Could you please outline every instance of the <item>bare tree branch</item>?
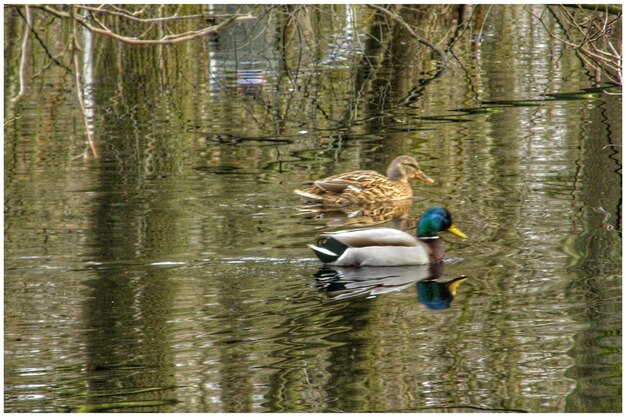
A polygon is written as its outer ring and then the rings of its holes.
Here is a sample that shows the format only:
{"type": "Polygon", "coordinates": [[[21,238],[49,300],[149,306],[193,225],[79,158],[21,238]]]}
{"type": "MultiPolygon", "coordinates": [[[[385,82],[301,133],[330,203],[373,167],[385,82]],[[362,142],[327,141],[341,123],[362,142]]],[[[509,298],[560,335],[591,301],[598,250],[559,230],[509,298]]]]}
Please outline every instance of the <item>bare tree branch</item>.
{"type": "Polygon", "coordinates": [[[544,21],[544,16],[537,16],[530,9],[526,10],[542,24],[550,36],[567,46],[575,50],[577,55],[586,67],[595,73],[596,80],[600,82],[600,75],[603,74],[609,82],[621,85],[622,60],[621,55],[611,43],[610,35],[614,25],[621,21],[621,14],[616,18],[609,21],[608,5],[599,5],[592,7],[577,7],[571,12],[571,6],[546,6],[560,27],[566,39],[556,35],[544,21]],[[585,10],[592,10],[599,13],[593,13],[585,10]],[[579,13],[575,14],[577,9],[579,13]]]}
{"type": "Polygon", "coordinates": [[[218,24],[214,25],[195,31],[191,31],[164,36],[159,39],[144,40],[134,37],[129,37],[120,35],[110,30],[98,28],[92,25],[85,19],[81,16],[68,14],[51,6],[43,5],[33,5],[31,7],[43,10],[56,16],[61,18],[74,20],[89,30],[95,33],[112,38],[123,43],[135,45],[162,45],[175,44],[206,36],[215,34],[234,21],[251,20],[257,19],[252,15],[244,16],[233,15],[228,17],[218,24]]]}
{"type": "Polygon", "coordinates": [[[609,14],[617,15],[622,14],[622,7],[619,5],[597,4],[564,4],[563,7],[575,7],[593,11],[601,11],[600,7],[601,8],[605,8],[606,12],[609,14]]]}
{"type": "Polygon", "coordinates": [[[121,17],[130,20],[142,23],[161,23],[171,21],[182,20],[195,19],[205,17],[201,14],[179,16],[175,14],[176,15],[171,16],[155,18],[139,18],[126,12],[120,12],[111,10],[107,10],[102,8],[98,8],[82,5],[76,5],[77,8],[89,11],[96,14],[106,14],[121,17]]]}

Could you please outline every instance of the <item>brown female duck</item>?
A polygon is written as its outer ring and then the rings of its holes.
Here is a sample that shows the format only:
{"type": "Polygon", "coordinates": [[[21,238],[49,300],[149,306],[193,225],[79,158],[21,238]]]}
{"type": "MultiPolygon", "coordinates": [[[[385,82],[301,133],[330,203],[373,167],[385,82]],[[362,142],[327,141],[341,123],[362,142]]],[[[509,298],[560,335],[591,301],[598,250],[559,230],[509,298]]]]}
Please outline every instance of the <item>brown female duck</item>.
{"type": "Polygon", "coordinates": [[[374,171],[362,170],[339,174],[315,181],[311,186],[305,189],[294,190],[295,193],[311,201],[328,205],[370,204],[386,201],[398,201],[412,197],[412,189],[408,182],[409,178],[415,178],[427,183],[435,182],[423,172],[415,159],[409,156],[399,156],[390,163],[385,176],[374,171]]]}

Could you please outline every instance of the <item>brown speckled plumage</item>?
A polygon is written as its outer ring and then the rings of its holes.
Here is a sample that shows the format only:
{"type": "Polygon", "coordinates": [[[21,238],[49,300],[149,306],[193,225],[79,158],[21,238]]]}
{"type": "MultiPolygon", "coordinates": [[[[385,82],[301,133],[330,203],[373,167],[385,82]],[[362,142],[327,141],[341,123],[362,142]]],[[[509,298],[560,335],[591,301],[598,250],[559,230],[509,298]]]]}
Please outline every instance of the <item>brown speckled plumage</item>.
{"type": "Polygon", "coordinates": [[[298,189],[294,191],[296,194],[318,203],[341,206],[352,204],[368,204],[389,201],[397,201],[407,199],[412,196],[412,189],[408,182],[409,178],[416,178],[429,183],[434,182],[421,171],[416,160],[409,156],[399,156],[389,165],[386,176],[370,170],[362,170],[334,175],[314,182],[310,187],[302,190],[298,189]]]}

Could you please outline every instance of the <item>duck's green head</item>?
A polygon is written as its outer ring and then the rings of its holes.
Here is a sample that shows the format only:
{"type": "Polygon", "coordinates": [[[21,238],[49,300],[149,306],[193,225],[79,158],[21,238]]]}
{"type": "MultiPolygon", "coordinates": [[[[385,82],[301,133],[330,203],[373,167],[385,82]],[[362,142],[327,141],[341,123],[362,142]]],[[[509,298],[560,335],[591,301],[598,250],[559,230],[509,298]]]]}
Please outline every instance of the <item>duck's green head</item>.
{"type": "Polygon", "coordinates": [[[418,222],[417,231],[417,238],[437,237],[439,232],[447,231],[466,240],[467,236],[454,225],[450,213],[444,208],[428,208],[423,214],[418,222]]]}

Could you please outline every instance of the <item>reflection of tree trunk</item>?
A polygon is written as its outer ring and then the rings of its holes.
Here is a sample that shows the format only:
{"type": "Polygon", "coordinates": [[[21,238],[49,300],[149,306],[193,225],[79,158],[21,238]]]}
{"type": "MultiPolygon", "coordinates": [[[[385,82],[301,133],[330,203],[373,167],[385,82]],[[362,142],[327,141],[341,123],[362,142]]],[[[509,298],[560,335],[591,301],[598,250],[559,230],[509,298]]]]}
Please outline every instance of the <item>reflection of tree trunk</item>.
{"type": "MultiPolygon", "coordinates": [[[[90,149],[94,158],[98,158],[92,126],[93,118],[93,99],[90,87],[84,84],[87,82],[92,82],[92,61],[93,55],[92,50],[91,33],[84,28],[79,29],[78,24],[76,20],[72,20],[72,31],[73,33],[71,42],[73,67],[75,79],[75,88],[84,125],[87,138],[88,148],[85,152],[85,157],[90,149]],[[80,65],[80,52],[83,51],[83,66],[80,65]],[[80,42],[78,31],[80,30],[84,41],[80,42]],[[86,89],[89,93],[89,96],[85,96],[86,89]],[[86,44],[81,46],[82,42],[86,44]]],[[[74,15],[75,10],[72,5],[70,14],[74,15]]]]}
{"type": "Polygon", "coordinates": [[[132,203],[124,208],[123,201],[134,201],[136,196],[120,194],[116,183],[129,180],[127,171],[121,178],[112,178],[113,173],[107,169],[106,180],[101,186],[91,226],[93,245],[96,249],[93,260],[102,265],[95,268],[95,279],[90,282],[91,292],[84,306],[85,322],[89,330],[87,340],[87,379],[88,383],[87,402],[91,404],[112,401],[110,396],[101,397],[101,393],[119,392],[138,402],[152,400],[167,402],[172,399],[172,391],[159,391],[132,395],[128,393],[147,388],[159,389],[175,385],[169,325],[174,289],[170,283],[167,270],[160,270],[147,266],[129,267],[139,249],[141,259],[160,259],[167,254],[152,250],[150,242],[162,240],[167,242],[175,240],[176,229],[165,226],[174,222],[167,213],[157,208],[165,205],[164,201],[153,201],[148,214],[132,203]],[[148,228],[139,227],[145,224],[148,228]]]}
{"type": "Polygon", "coordinates": [[[370,400],[357,397],[355,394],[360,392],[358,386],[367,383],[366,379],[376,376],[376,372],[369,372],[371,367],[380,364],[377,348],[368,338],[368,316],[371,312],[371,300],[363,300],[350,303],[329,313],[324,319],[327,324],[320,326],[320,319],[317,314],[309,312],[296,316],[292,316],[280,327],[285,329],[283,334],[278,336],[278,340],[285,340],[289,347],[281,351],[280,368],[270,377],[265,406],[274,411],[306,412],[337,411],[372,411],[362,404],[370,400]],[[321,335],[322,343],[335,346],[318,350],[325,356],[310,357],[301,355],[308,339],[313,343],[320,342],[310,330],[316,328],[321,335]],[[319,397],[322,409],[310,410],[303,404],[310,403],[313,397],[319,397]],[[372,360],[372,351],[376,359],[372,360]]]}
{"type": "Polygon", "coordinates": [[[27,5],[24,6],[25,12],[24,11],[26,23],[25,21],[23,36],[22,39],[21,58],[18,71],[19,88],[18,92],[10,101],[17,101],[23,96],[25,88],[25,80],[27,64],[27,60],[29,55],[30,47],[30,37],[32,22],[30,7],[27,5]]]}
{"type": "Polygon", "coordinates": [[[474,12],[473,10],[472,27],[472,33],[478,35],[473,36],[472,39],[474,45],[477,46],[480,44],[481,40],[479,35],[481,35],[484,27],[486,14],[484,5],[473,5],[474,12]]]}
{"type": "MultiPolygon", "coordinates": [[[[164,45],[158,45],[158,54],[159,66],[158,64],[159,72],[159,81],[161,88],[165,88],[166,69],[164,45]]],[[[164,23],[157,23],[157,29],[158,35],[160,39],[165,36],[164,23]]],[[[164,18],[164,9],[165,5],[159,5],[158,8],[159,17],[164,18]]]]}
{"type": "Polygon", "coordinates": [[[370,121],[367,125],[374,131],[381,129],[385,119],[378,117],[385,108],[381,108],[381,104],[388,104],[385,98],[389,89],[388,85],[389,81],[384,75],[379,74],[384,55],[387,50],[392,39],[388,30],[388,22],[381,12],[375,10],[372,24],[370,28],[364,44],[364,53],[360,63],[356,68],[355,82],[354,91],[359,94],[355,99],[362,100],[366,97],[365,108],[365,118],[370,121]]]}
{"type": "MultiPolygon", "coordinates": [[[[162,177],[159,192],[150,191],[146,184],[147,175],[151,174],[154,152],[162,152],[171,141],[166,132],[157,132],[147,137],[132,135],[140,129],[131,117],[118,118],[119,114],[129,114],[128,109],[142,109],[149,112],[153,107],[145,104],[146,96],[160,101],[163,96],[158,89],[158,70],[149,64],[159,58],[157,49],[126,48],[122,53],[115,42],[106,41],[98,44],[101,60],[93,68],[93,77],[101,82],[97,85],[117,86],[118,99],[109,101],[112,107],[102,118],[103,131],[115,133],[107,136],[107,146],[102,148],[101,183],[98,190],[89,233],[95,263],[94,278],[89,284],[91,293],[83,307],[86,326],[89,330],[87,340],[87,378],[88,382],[87,403],[115,403],[115,397],[100,395],[118,392],[135,402],[152,401],[165,404],[172,400],[173,392],[163,388],[175,386],[170,321],[175,292],[167,269],[158,269],[144,263],[167,258],[171,243],[181,239],[182,230],[177,227],[179,215],[170,205],[169,179],[176,176],[162,177]],[[122,73],[109,71],[105,63],[116,61],[126,70],[122,73]],[[131,394],[145,388],[155,389],[151,392],[131,394]],[[120,192],[119,184],[124,184],[124,191],[120,192]],[[141,259],[143,264],[134,263],[135,259],[141,259]]],[[[159,157],[159,163],[176,165],[179,154],[172,152],[166,157],[159,157]]],[[[141,120],[163,120],[162,116],[142,114],[133,116],[141,120]]],[[[94,98],[116,88],[94,90],[94,98]]],[[[142,410],[155,411],[154,407],[142,410]]]]}
{"type": "Polygon", "coordinates": [[[246,290],[250,283],[240,282],[235,286],[230,285],[229,279],[220,279],[219,284],[219,302],[222,307],[227,309],[229,318],[227,327],[220,330],[222,334],[228,335],[229,340],[222,340],[217,343],[221,365],[219,369],[219,382],[221,393],[221,402],[223,406],[223,412],[253,412],[253,391],[254,361],[249,352],[254,350],[250,347],[254,342],[243,342],[239,339],[246,333],[246,321],[242,320],[248,313],[246,306],[247,297],[246,290]]]}
{"type": "Polygon", "coordinates": [[[569,376],[578,380],[576,390],[568,396],[565,411],[572,412],[591,411],[587,405],[592,397],[596,410],[619,411],[619,402],[615,402],[621,392],[621,385],[598,381],[608,381],[614,378],[621,378],[621,336],[613,334],[616,324],[605,319],[619,317],[621,304],[607,301],[619,299],[622,291],[621,237],[616,229],[621,230],[622,194],[620,176],[622,156],[621,148],[614,146],[621,144],[621,117],[619,113],[620,106],[604,104],[590,113],[590,125],[597,127],[583,130],[580,140],[580,171],[576,177],[575,191],[581,210],[582,225],[578,228],[583,231],[572,244],[580,256],[572,269],[573,280],[568,292],[574,300],[584,299],[587,307],[581,314],[581,320],[592,325],[580,331],[575,341],[575,347],[571,350],[576,366],[569,370],[569,376]],[[596,388],[600,385],[604,388],[600,391],[596,388]]]}
{"type": "MultiPolygon", "coordinates": [[[[18,57],[20,52],[19,47],[20,43],[18,38],[13,36],[6,36],[4,42],[5,42],[4,55],[4,69],[5,89],[4,100],[5,122],[13,117],[15,110],[15,106],[9,105],[8,100],[11,97],[15,97],[19,88],[14,70],[20,66],[15,62],[19,61],[18,57]]],[[[5,33],[19,33],[21,24],[22,26],[24,21],[18,17],[16,13],[5,12],[4,20],[5,24],[5,33]]]]}
{"type": "MultiPolygon", "coordinates": [[[[374,14],[373,23],[370,29],[365,45],[365,53],[357,74],[355,91],[366,97],[374,96],[368,103],[371,116],[377,115],[395,105],[413,90],[417,90],[421,96],[426,79],[422,74],[434,73],[433,61],[430,50],[417,44],[414,38],[408,33],[404,27],[389,19],[378,9],[374,14]],[[391,77],[387,75],[378,77],[375,69],[389,66],[394,72],[391,77]],[[364,85],[365,80],[370,80],[371,88],[365,90],[364,85]],[[391,25],[391,32],[387,29],[391,25]],[[384,53],[384,63],[382,57],[384,53]]],[[[432,33],[446,29],[453,24],[455,9],[448,6],[430,6],[413,6],[409,8],[402,8],[398,6],[390,6],[390,12],[399,16],[411,26],[432,33]],[[438,20],[432,17],[434,7],[437,7],[438,20]],[[441,15],[448,17],[442,22],[441,15]]]]}
{"type": "Polygon", "coordinates": [[[318,31],[314,22],[319,20],[319,12],[316,7],[300,5],[286,5],[282,7],[285,12],[277,14],[278,23],[277,27],[280,31],[281,46],[283,62],[285,70],[288,74],[294,73],[295,78],[303,65],[307,65],[317,56],[318,42],[316,36],[318,31]]]}
{"type": "Polygon", "coordinates": [[[84,115],[88,140],[91,141],[92,151],[95,157],[97,157],[97,153],[95,150],[95,143],[93,143],[94,127],[94,112],[95,102],[93,92],[93,82],[94,84],[93,71],[94,66],[93,59],[93,38],[91,32],[81,27],[82,41],[82,65],[82,77],[83,81],[82,86],[82,94],[85,114],[84,115]]]}
{"type": "MultiPolygon", "coordinates": [[[[372,340],[377,340],[368,328],[369,316],[373,313],[371,300],[361,300],[361,302],[353,302],[337,313],[341,318],[341,324],[344,329],[351,329],[343,332],[336,347],[331,348],[326,371],[331,375],[324,386],[327,397],[337,400],[329,404],[334,409],[342,411],[346,410],[360,412],[375,411],[368,405],[377,403],[376,399],[380,399],[381,393],[384,389],[381,385],[375,368],[380,365],[383,361],[380,355],[379,346],[372,340]],[[369,386],[368,396],[364,398],[360,386],[369,386]]],[[[337,322],[334,318],[329,317],[329,322],[333,324],[337,322]]],[[[333,335],[326,338],[330,342],[335,341],[333,335]]]]}
{"type": "MultiPolygon", "coordinates": [[[[403,27],[395,25],[389,58],[389,62],[395,73],[392,78],[394,82],[393,90],[396,94],[395,102],[402,100],[403,102],[408,103],[421,99],[425,86],[435,77],[440,76],[437,72],[446,68],[438,68],[442,63],[438,62],[439,57],[434,51],[416,43],[403,27]]],[[[431,43],[435,41],[432,34],[452,30],[456,19],[456,11],[453,6],[415,5],[411,7],[403,7],[398,13],[407,24],[427,34],[424,38],[429,39],[431,43]]]]}

